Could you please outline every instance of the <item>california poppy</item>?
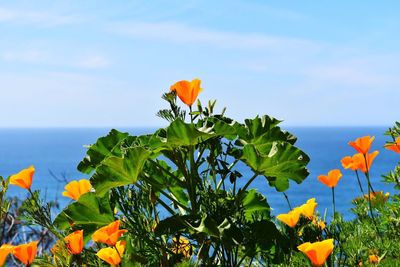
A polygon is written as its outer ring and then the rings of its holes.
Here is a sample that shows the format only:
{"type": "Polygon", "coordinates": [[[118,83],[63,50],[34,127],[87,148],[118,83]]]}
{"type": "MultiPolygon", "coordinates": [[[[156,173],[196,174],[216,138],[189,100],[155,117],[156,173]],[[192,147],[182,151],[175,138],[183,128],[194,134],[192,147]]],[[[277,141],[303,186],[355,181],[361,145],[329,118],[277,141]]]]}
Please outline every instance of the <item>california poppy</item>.
{"type": "Polygon", "coordinates": [[[78,181],[74,180],[70,182],[64,187],[66,191],[65,191],[61,194],[66,197],[73,198],[71,199],[77,200],[81,197],[80,196],[90,191],[92,187],[88,179],[82,179],[78,181]]]}
{"type": "Polygon", "coordinates": [[[65,237],[64,240],[69,250],[72,254],[79,254],[82,252],[83,248],[83,230],[77,230],[65,237]]]}
{"type": "Polygon", "coordinates": [[[342,176],[342,174],[339,169],[335,169],[328,172],[328,175],[322,175],[318,176],[318,180],[327,186],[331,188],[335,187],[342,176]]]}
{"type": "Polygon", "coordinates": [[[120,223],[119,219],[115,221],[106,226],[102,227],[93,233],[92,238],[95,242],[99,242],[107,244],[111,246],[114,246],[122,234],[127,232],[128,231],[123,229],[121,230],[119,229],[120,223]]]}
{"type": "Polygon", "coordinates": [[[34,241],[26,244],[22,244],[14,247],[12,254],[19,260],[26,265],[30,265],[34,261],[37,251],[37,247],[38,241],[34,241]]]}
{"type": "Polygon", "coordinates": [[[2,244],[0,248],[0,266],[3,266],[6,260],[7,256],[11,253],[12,253],[14,246],[7,244],[2,244]]]}
{"type": "Polygon", "coordinates": [[[394,143],[390,144],[386,144],[385,147],[386,149],[396,152],[396,153],[400,153],[400,136],[398,136],[395,141],[394,143]]]}
{"type": "Polygon", "coordinates": [[[350,169],[354,171],[356,171],[359,167],[359,163],[354,161],[353,157],[349,156],[345,156],[347,157],[342,158],[341,162],[344,169],[350,169]]]}
{"type": "Polygon", "coordinates": [[[354,141],[349,141],[351,142],[347,143],[360,153],[363,154],[369,153],[368,152],[375,137],[373,136],[363,136],[365,137],[358,138],[354,141]]]}
{"type": "Polygon", "coordinates": [[[379,263],[379,257],[376,255],[370,255],[369,258],[369,263],[374,264],[379,263]]]}
{"type": "Polygon", "coordinates": [[[316,201],[315,203],[315,198],[310,198],[312,199],[307,200],[307,202],[299,207],[300,210],[302,215],[303,215],[309,219],[312,219],[313,217],[314,212],[317,205],[316,201]]]}
{"type": "Polygon", "coordinates": [[[358,164],[358,168],[363,172],[365,173],[370,170],[372,163],[375,158],[379,153],[379,151],[375,151],[371,153],[368,153],[364,155],[360,153],[354,155],[353,158],[354,162],[357,162],[354,164],[358,164]]]}
{"type": "Polygon", "coordinates": [[[313,266],[314,266],[318,267],[323,265],[328,257],[332,251],[334,247],[333,242],[335,241],[332,239],[328,239],[326,240],[312,243],[308,242],[302,244],[297,247],[299,251],[303,252],[310,260],[313,266]]]}
{"type": "Polygon", "coordinates": [[[32,166],[31,166],[27,168],[14,175],[10,176],[10,184],[12,184],[29,190],[31,186],[32,182],[33,174],[34,176],[35,168],[32,166]]]}
{"type": "Polygon", "coordinates": [[[170,88],[171,91],[175,91],[178,96],[181,100],[183,102],[187,105],[190,106],[193,104],[196,99],[198,95],[202,90],[203,89],[199,87],[201,82],[199,79],[195,79],[190,82],[185,80],[179,81],[172,85],[170,88]]]}
{"type": "Polygon", "coordinates": [[[125,250],[126,244],[126,243],[123,239],[122,241],[118,241],[115,245],[115,247],[110,247],[104,248],[99,250],[96,254],[99,258],[105,261],[110,264],[110,265],[115,266],[119,265],[122,259],[121,258],[125,250]]]}
{"type": "Polygon", "coordinates": [[[190,258],[190,257],[192,253],[192,246],[189,241],[189,240],[183,237],[179,237],[179,242],[178,240],[175,236],[173,239],[173,244],[172,251],[176,254],[180,254],[186,258],[190,258]]]}
{"type": "Polygon", "coordinates": [[[288,213],[286,214],[279,214],[276,218],[284,223],[290,227],[295,227],[299,220],[300,214],[301,214],[301,210],[297,207],[298,208],[295,208],[288,213]]]}

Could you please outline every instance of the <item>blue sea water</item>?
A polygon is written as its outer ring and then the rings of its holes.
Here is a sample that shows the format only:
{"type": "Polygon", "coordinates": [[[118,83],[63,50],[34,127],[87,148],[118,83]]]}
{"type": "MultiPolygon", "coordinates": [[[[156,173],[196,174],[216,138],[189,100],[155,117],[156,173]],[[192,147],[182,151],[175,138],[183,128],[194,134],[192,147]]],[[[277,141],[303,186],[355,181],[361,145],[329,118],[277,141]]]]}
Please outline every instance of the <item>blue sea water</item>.
{"type": "MultiPolygon", "coordinates": [[[[287,192],[290,201],[293,206],[302,204],[309,198],[315,197],[318,204],[317,208],[322,215],[326,210],[329,217],[331,213],[331,190],[317,180],[317,175],[326,174],[330,169],[338,168],[342,170],[343,176],[336,189],[336,207],[337,211],[344,213],[346,217],[350,217],[351,200],[361,194],[359,190],[354,172],[342,169],[340,161],[344,156],[354,154],[354,150],[347,145],[348,141],[366,135],[374,135],[376,138],[373,144],[372,150],[379,150],[380,153],[375,160],[371,170],[372,184],[375,190],[383,190],[394,194],[393,185],[387,185],[381,182],[381,175],[393,169],[400,158],[397,154],[382,148],[388,137],[382,135],[387,128],[379,127],[295,127],[287,129],[298,137],[296,145],[307,153],[311,159],[309,165],[310,175],[302,184],[290,183],[290,188],[287,192]]],[[[68,180],[87,178],[87,176],[77,171],[76,167],[81,159],[85,156],[86,150],[85,145],[93,143],[101,136],[106,135],[110,129],[69,129],[0,129],[0,175],[6,177],[34,164],[36,170],[32,189],[41,189],[47,199],[58,199],[62,207],[69,203],[69,199],[60,196],[64,185],[53,178],[52,173],[60,178],[64,177],[68,180]]],[[[288,206],[282,193],[277,192],[271,188],[263,177],[259,177],[254,181],[253,186],[266,195],[275,215],[289,210],[288,206]]],[[[7,195],[22,197],[26,196],[26,191],[11,185],[7,195]]],[[[119,129],[126,130],[135,135],[153,132],[152,129],[119,129]]],[[[245,177],[241,178],[243,182],[245,177]]]]}

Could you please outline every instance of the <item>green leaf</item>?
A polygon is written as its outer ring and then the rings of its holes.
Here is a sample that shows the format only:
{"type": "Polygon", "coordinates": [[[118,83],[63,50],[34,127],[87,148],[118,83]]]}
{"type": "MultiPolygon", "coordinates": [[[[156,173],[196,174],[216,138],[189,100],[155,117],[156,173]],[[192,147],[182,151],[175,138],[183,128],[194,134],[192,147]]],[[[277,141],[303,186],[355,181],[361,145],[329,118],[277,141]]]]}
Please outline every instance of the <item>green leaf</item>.
{"type": "Polygon", "coordinates": [[[126,185],[135,183],[137,181],[138,177],[141,172],[146,161],[151,155],[150,151],[142,147],[132,147],[127,150],[125,155],[121,158],[117,157],[109,157],[105,159],[99,167],[97,167],[96,171],[90,180],[92,184],[95,189],[97,194],[102,195],[106,193],[112,188],[126,185]]]}
{"type": "Polygon", "coordinates": [[[99,138],[96,143],[90,146],[87,152],[87,156],[80,162],[78,166],[78,170],[84,173],[88,174],[92,171],[107,157],[111,155],[116,156],[121,156],[121,151],[118,145],[128,136],[128,133],[123,133],[116,130],[112,129],[108,135],[104,137],[99,138]]]}
{"type": "Polygon", "coordinates": [[[242,145],[249,144],[257,144],[255,145],[263,144],[267,142],[278,141],[285,141],[294,144],[296,140],[296,137],[289,133],[285,131],[281,130],[281,128],[277,126],[281,121],[271,117],[265,115],[260,118],[258,116],[254,119],[249,119],[245,120],[245,125],[247,132],[237,130],[239,134],[239,139],[242,145]]]}
{"type": "Polygon", "coordinates": [[[176,233],[184,230],[188,227],[185,223],[190,217],[191,216],[184,215],[182,216],[178,215],[174,215],[172,216],[167,218],[160,221],[157,225],[154,231],[158,235],[165,235],[163,234],[171,235],[176,234],[176,233]]]}
{"type": "Polygon", "coordinates": [[[206,215],[207,216],[203,217],[198,227],[193,227],[194,230],[201,233],[205,233],[211,236],[218,237],[219,239],[220,235],[220,231],[217,224],[216,223],[211,217],[206,215]]]}
{"type": "Polygon", "coordinates": [[[242,203],[244,210],[245,219],[248,221],[254,221],[254,216],[256,215],[265,219],[270,217],[270,207],[267,202],[265,197],[262,194],[258,193],[256,189],[252,189],[247,192],[246,193],[242,200],[242,203]]]}
{"type": "Polygon", "coordinates": [[[108,194],[101,198],[94,193],[90,192],[81,196],[78,201],[74,202],[69,205],[58,215],[54,221],[54,224],[58,227],[63,230],[70,228],[72,224],[91,228],[103,226],[108,224],[114,221],[114,216],[110,206],[108,194]]]}
{"type": "Polygon", "coordinates": [[[184,146],[188,146],[195,145],[215,136],[215,134],[202,131],[196,128],[194,124],[188,124],[184,122],[180,119],[177,119],[168,126],[166,130],[166,145],[173,147],[184,146]]]}
{"type": "Polygon", "coordinates": [[[296,183],[300,183],[307,177],[309,173],[306,166],[309,161],[309,157],[299,149],[286,142],[272,142],[257,146],[252,144],[248,144],[244,146],[241,160],[251,167],[254,172],[265,176],[268,180],[271,186],[273,186],[279,191],[284,191],[289,187],[288,179],[293,179],[296,183]]]}

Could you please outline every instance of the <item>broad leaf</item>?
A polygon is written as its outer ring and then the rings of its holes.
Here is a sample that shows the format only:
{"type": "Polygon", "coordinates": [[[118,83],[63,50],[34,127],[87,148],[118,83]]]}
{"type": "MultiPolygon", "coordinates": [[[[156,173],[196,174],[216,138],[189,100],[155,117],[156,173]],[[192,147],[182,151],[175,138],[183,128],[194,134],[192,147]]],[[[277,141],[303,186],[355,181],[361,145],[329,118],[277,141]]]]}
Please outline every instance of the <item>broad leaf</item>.
{"type": "Polygon", "coordinates": [[[90,179],[92,184],[95,189],[97,194],[102,195],[108,192],[111,188],[132,184],[136,182],[140,173],[141,172],[146,161],[151,155],[150,151],[142,147],[132,147],[127,150],[123,158],[115,157],[109,157],[104,160],[101,165],[97,168],[95,173],[90,179]]]}
{"type": "Polygon", "coordinates": [[[74,202],[69,205],[58,215],[54,221],[54,224],[61,229],[66,229],[70,228],[72,224],[87,227],[98,227],[106,225],[114,221],[114,217],[113,212],[110,206],[109,200],[107,195],[101,198],[94,193],[90,192],[81,196],[78,201],[74,202]]]}
{"type": "Polygon", "coordinates": [[[244,215],[246,220],[249,221],[254,221],[254,219],[255,215],[256,215],[265,219],[270,217],[270,207],[267,202],[265,197],[262,194],[258,193],[256,189],[252,189],[247,192],[246,193],[242,200],[242,204],[244,209],[244,215]]]}
{"type": "Polygon", "coordinates": [[[201,131],[196,128],[194,124],[188,124],[184,122],[180,119],[177,119],[168,126],[166,130],[166,144],[173,147],[195,145],[199,143],[215,136],[215,134],[201,131]]]}
{"type": "Polygon", "coordinates": [[[243,161],[252,168],[254,172],[263,175],[268,179],[269,183],[279,191],[284,191],[289,187],[288,179],[292,179],[297,183],[301,183],[308,175],[309,173],[306,166],[309,161],[309,157],[299,149],[286,142],[272,142],[257,146],[250,144],[244,145],[243,152],[241,159],[243,161]]]}
{"type": "Polygon", "coordinates": [[[108,135],[104,137],[99,138],[96,143],[90,146],[87,152],[87,156],[80,162],[78,166],[78,170],[84,173],[88,174],[92,171],[107,157],[111,155],[117,156],[121,156],[121,151],[118,145],[128,136],[128,133],[123,133],[116,130],[112,129],[108,135]]]}

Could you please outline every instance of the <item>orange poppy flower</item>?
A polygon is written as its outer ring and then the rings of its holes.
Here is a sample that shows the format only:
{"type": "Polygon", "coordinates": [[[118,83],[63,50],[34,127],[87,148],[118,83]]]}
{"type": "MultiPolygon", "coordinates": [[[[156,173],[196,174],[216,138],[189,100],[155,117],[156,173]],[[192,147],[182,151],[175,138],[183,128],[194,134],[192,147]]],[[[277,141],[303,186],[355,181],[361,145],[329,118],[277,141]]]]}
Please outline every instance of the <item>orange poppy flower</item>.
{"type": "Polygon", "coordinates": [[[105,261],[110,264],[110,265],[115,266],[119,265],[122,259],[121,258],[125,250],[126,244],[126,243],[123,239],[122,241],[118,241],[115,245],[115,247],[110,247],[104,248],[99,250],[96,254],[99,258],[105,261]]]}
{"type": "Polygon", "coordinates": [[[7,244],[2,244],[0,248],[0,266],[3,266],[6,260],[7,256],[11,253],[12,253],[14,246],[7,244]]]}
{"type": "Polygon", "coordinates": [[[83,230],[77,230],[65,237],[64,240],[69,250],[72,254],[79,254],[82,252],[83,248],[83,230]]]}
{"type": "Polygon", "coordinates": [[[342,174],[339,169],[335,169],[328,172],[328,175],[322,175],[318,176],[318,180],[327,186],[331,188],[335,187],[342,176],[342,174]]]}
{"type": "Polygon", "coordinates": [[[400,136],[398,136],[395,141],[394,143],[390,144],[386,144],[385,147],[386,149],[396,152],[396,153],[400,153],[400,136]]]}
{"type": "Polygon", "coordinates": [[[64,187],[66,191],[65,190],[62,194],[63,196],[71,198],[77,201],[80,197],[82,195],[90,191],[92,187],[88,179],[82,179],[78,181],[74,180],[70,182],[64,187]]]}
{"type": "Polygon", "coordinates": [[[354,155],[353,157],[355,164],[358,164],[358,169],[365,173],[370,170],[371,165],[375,158],[379,153],[379,151],[374,151],[374,152],[367,154],[365,154],[365,158],[364,159],[364,155],[359,153],[354,155]]]}
{"type": "Polygon", "coordinates": [[[357,151],[362,154],[364,154],[368,153],[368,152],[375,137],[373,136],[363,136],[365,137],[358,138],[354,141],[350,141],[348,144],[354,148],[357,151]]]}
{"type": "Polygon", "coordinates": [[[315,203],[315,198],[310,198],[312,199],[307,200],[307,202],[299,207],[302,215],[306,217],[311,220],[313,217],[314,212],[317,205],[316,201],[315,203]]]}
{"type": "Polygon", "coordinates": [[[342,158],[341,162],[344,169],[350,169],[354,171],[356,171],[359,167],[358,162],[356,162],[351,156],[347,156],[343,158],[342,158]]]}
{"type": "Polygon", "coordinates": [[[190,82],[185,80],[179,81],[172,85],[170,88],[171,91],[175,91],[178,96],[181,100],[183,102],[187,105],[190,106],[193,104],[196,99],[198,95],[202,90],[203,89],[199,87],[201,82],[199,79],[195,79],[190,82]]]}
{"type": "Polygon", "coordinates": [[[125,229],[119,230],[120,222],[121,221],[117,220],[108,225],[101,228],[94,232],[92,236],[92,238],[95,242],[99,242],[107,244],[110,246],[114,246],[122,234],[128,232],[125,229]]]}
{"type": "Polygon", "coordinates": [[[32,166],[31,166],[27,168],[14,175],[10,176],[10,184],[12,184],[29,190],[31,186],[32,182],[33,174],[34,176],[35,168],[32,166]]]}
{"type": "Polygon", "coordinates": [[[286,214],[281,214],[277,216],[275,217],[290,227],[295,227],[299,220],[300,214],[301,214],[301,210],[297,207],[298,208],[295,208],[288,213],[286,214]]]}
{"type": "Polygon", "coordinates": [[[318,267],[323,265],[328,257],[332,251],[334,247],[333,242],[335,241],[332,239],[328,239],[326,240],[312,243],[308,242],[302,244],[297,247],[299,251],[303,252],[310,260],[313,266],[314,266],[318,267]]]}
{"type": "Polygon", "coordinates": [[[369,258],[369,263],[374,264],[380,263],[379,262],[379,257],[376,255],[370,255],[369,258]]]}
{"type": "Polygon", "coordinates": [[[30,265],[34,261],[37,251],[37,247],[38,241],[34,241],[26,244],[22,244],[14,247],[13,252],[12,252],[14,256],[24,264],[26,265],[30,265]]]}

